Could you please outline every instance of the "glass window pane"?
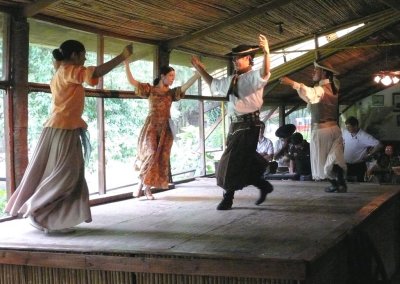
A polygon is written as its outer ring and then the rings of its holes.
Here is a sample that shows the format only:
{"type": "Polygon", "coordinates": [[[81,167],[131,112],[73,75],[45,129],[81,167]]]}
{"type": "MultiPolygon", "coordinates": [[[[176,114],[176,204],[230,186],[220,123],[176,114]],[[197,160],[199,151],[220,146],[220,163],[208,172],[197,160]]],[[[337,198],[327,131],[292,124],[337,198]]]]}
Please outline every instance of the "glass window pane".
{"type": "MultiPolygon", "coordinates": [[[[178,86],[183,84],[188,79],[193,75],[194,69],[190,63],[192,55],[183,52],[173,51],[170,56],[170,63],[176,70],[176,78],[174,86],[178,86]],[[177,66],[184,66],[189,71],[183,72],[185,70],[177,70],[180,68],[177,66]]],[[[228,60],[223,60],[210,58],[206,57],[202,57],[201,60],[205,65],[207,70],[213,77],[218,78],[225,76],[227,73],[227,68],[228,60]]],[[[194,86],[189,90],[188,95],[194,95],[211,96],[210,87],[202,80],[201,88],[202,88],[201,92],[196,91],[197,87],[198,86],[194,86]]]]}
{"type": "Polygon", "coordinates": [[[98,173],[98,144],[97,109],[97,98],[93,97],[86,97],[85,102],[84,111],[82,116],[83,120],[87,123],[89,136],[91,147],[91,153],[89,161],[85,161],[85,176],[88,186],[90,195],[91,194],[99,192],[98,173]]]}
{"type": "Polygon", "coordinates": [[[173,120],[176,127],[176,134],[172,148],[170,162],[171,160],[171,170],[173,177],[173,181],[178,181],[200,175],[203,165],[201,164],[202,160],[202,156],[200,140],[199,111],[199,106],[200,102],[195,100],[186,100],[184,99],[177,102],[174,102],[171,108],[171,115],[174,119],[173,120]]]}
{"type": "Polygon", "coordinates": [[[43,125],[49,117],[51,109],[51,94],[42,92],[33,92],[28,94],[28,159],[30,160],[34,151],[38,141],[41,133],[43,129],[43,125]]]}
{"type": "MultiPolygon", "coordinates": [[[[154,75],[154,62],[156,54],[156,47],[151,45],[133,42],[133,54],[130,59],[131,61],[130,66],[134,78],[139,81],[145,83],[152,83],[154,75]]],[[[133,90],[133,86],[130,85],[126,77],[125,69],[123,64],[120,65],[104,76],[104,89],[123,90],[133,90]]],[[[109,60],[121,53],[125,46],[131,42],[126,41],[113,38],[105,37],[104,40],[105,51],[104,62],[109,60]]]]}
{"type": "MultiPolygon", "coordinates": [[[[175,126],[176,133],[171,151],[171,155],[170,159],[171,165],[171,172],[173,176],[173,181],[183,180],[198,175],[201,171],[203,167],[201,163],[202,158],[200,139],[199,116],[199,101],[187,99],[185,98],[177,102],[173,102],[171,108],[171,118],[175,126]]],[[[194,75],[194,69],[190,63],[191,55],[182,52],[172,51],[170,58],[170,64],[175,70],[176,75],[174,83],[172,87],[180,86],[185,83],[188,79],[194,75]]],[[[194,95],[199,96],[198,86],[198,82],[195,82],[186,92],[186,96],[194,95]]]]}
{"type": "Polygon", "coordinates": [[[205,133],[206,169],[206,175],[210,174],[215,173],[215,162],[219,161],[221,156],[224,149],[225,138],[228,130],[228,124],[226,120],[222,117],[223,113],[223,105],[226,111],[227,104],[226,102],[204,101],[204,129],[205,133]]]}
{"type": "Polygon", "coordinates": [[[83,43],[87,52],[85,66],[97,66],[97,36],[93,34],[79,31],[64,27],[31,19],[28,20],[30,29],[29,38],[29,64],[28,81],[38,83],[49,83],[54,73],[52,50],[58,48],[62,42],[71,39],[77,40],[83,43]]]}
{"type": "Polygon", "coordinates": [[[105,109],[105,145],[106,167],[106,185],[107,191],[136,184],[138,180],[137,174],[134,169],[134,164],[137,152],[137,144],[139,135],[142,127],[143,127],[148,110],[148,101],[144,99],[106,99],[104,103],[105,109]]]}
{"type": "MultiPolygon", "coordinates": [[[[143,99],[106,99],[104,100],[105,114],[105,145],[106,167],[106,189],[110,190],[133,185],[137,183],[138,179],[137,174],[134,170],[134,164],[137,152],[137,143],[140,131],[144,124],[148,111],[148,101],[143,99]]],[[[154,46],[138,43],[133,43],[133,55],[131,59],[130,68],[135,79],[141,82],[149,83],[153,82],[155,50],[154,46]]],[[[134,91],[134,87],[128,82],[125,71],[125,66],[121,64],[104,77],[104,88],[109,89],[125,90],[134,91]]],[[[105,37],[105,61],[109,60],[116,55],[120,53],[129,42],[105,37]]]]}
{"type": "Polygon", "coordinates": [[[5,204],[7,199],[6,182],[6,161],[5,140],[5,124],[4,101],[5,90],[0,90],[0,217],[5,216],[4,209],[5,204]]]}
{"type": "MultiPolygon", "coordinates": [[[[199,101],[186,99],[181,100],[173,103],[171,107],[171,118],[174,122],[176,133],[171,152],[171,172],[173,176],[173,181],[178,181],[198,175],[202,168],[201,161],[202,154],[201,151],[199,121],[199,101]]],[[[183,52],[173,51],[170,55],[170,65],[175,69],[176,77],[172,87],[180,86],[186,82],[190,77],[194,75],[194,70],[190,62],[191,55],[183,52]]],[[[193,95],[199,96],[198,85],[196,81],[186,93],[188,96],[193,95]]]]}
{"type": "MultiPolygon", "coordinates": [[[[222,152],[222,146],[224,139],[223,129],[221,121],[221,104],[227,104],[214,101],[204,102],[204,120],[205,142],[205,165],[203,165],[203,141],[200,141],[200,113],[199,113],[201,101],[190,100],[187,98],[173,104],[171,111],[171,116],[178,127],[178,133],[174,141],[171,156],[171,163],[173,178],[174,181],[205,174],[210,174],[215,171],[214,162],[219,159],[222,152]]],[[[193,74],[194,70],[190,62],[191,58],[190,54],[175,51],[171,53],[170,61],[171,65],[176,71],[176,78],[174,86],[183,85],[193,74]]],[[[227,60],[219,60],[203,57],[201,59],[212,76],[216,78],[226,76],[227,70],[227,60]]],[[[211,96],[210,88],[206,83],[201,80],[201,90],[196,83],[187,92],[187,96],[193,95],[198,96],[211,96]]]]}

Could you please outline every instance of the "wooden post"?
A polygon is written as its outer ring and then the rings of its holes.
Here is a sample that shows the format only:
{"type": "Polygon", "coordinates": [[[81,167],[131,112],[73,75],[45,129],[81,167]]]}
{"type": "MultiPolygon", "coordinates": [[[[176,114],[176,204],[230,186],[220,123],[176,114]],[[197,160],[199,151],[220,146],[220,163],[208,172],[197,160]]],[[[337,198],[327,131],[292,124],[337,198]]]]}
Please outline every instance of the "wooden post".
{"type": "Polygon", "coordinates": [[[157,72],[157,76],[159,75],[159,71],[161,66],[169,66],[169,59],[171,50],[167,49],[165,45],[161,44],[158,48],[157,61],[158,61],[157,72]]]}
{"type": "MultiPolygon", "coordinates": [[[[105,131],[104,112],[105,114],[104,107],[104,98],[96,98],[97,122],[97,128],[98,150],[97,148],[98,154],[98,191],[100,195],[105,194],[106,192],[106,168],[105,145],[105,131]]],[[[97,53],[97,65],[100,65],[104,63],[104,36],[99,35],[97,40],[98,44],[97,43],[98,48],[97,53]]],[[[104,84],[103,77],[100,76],[98,86],[97,84],[98,89],[102,89],[104,84]]]]}
{"type": "Polygon", "coordinates": [[[29,27],[26,17],[14,16],[10,18],[10,49],[10,71],[11,87],[8,94],[9,98],[8,103],[7,125],[9,141],[7,141],[7,145],[10,150],[10,158],[7,167],[7,179],[9,179],[9,183],[12,193],[19,184],[28,165],[28,149],[27,138],[28,116],[28,71],[29,49],[29,27]],[[14,164],[14,168],[9,166],[14,164]]]}

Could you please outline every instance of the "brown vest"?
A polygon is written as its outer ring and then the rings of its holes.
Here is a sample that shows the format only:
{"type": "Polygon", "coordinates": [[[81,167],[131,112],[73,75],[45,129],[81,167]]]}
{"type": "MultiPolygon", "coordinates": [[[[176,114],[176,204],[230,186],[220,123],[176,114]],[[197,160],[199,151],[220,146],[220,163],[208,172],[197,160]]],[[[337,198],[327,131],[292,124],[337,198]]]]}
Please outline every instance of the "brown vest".
{"type": "Polygon", "coordinates": [[[311,104],[311,123],[322,123],[330,121],[337,121],[338,117],[338,94],[333,94],[330,83],[322,86],[324,90],[324,94],[319,102],[315,104],[311,104]]]}

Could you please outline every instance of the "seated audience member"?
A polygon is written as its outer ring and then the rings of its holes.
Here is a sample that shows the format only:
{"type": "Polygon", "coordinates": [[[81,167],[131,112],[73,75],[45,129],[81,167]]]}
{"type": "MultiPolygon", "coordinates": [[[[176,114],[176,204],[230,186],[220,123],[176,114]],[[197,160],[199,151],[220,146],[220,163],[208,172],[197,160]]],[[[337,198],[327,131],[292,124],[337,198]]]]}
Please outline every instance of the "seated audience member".
{"type": "Polygon", "coordinates": [[[303,181],[308,180],[312,180],[311,169],[310,150],[310,146],[308,142],[303,139],[303,135],[299,132],[295,132],[291,137],[291,141],[292,145],[289,150],[290,164],[290,172],[295,173],[294,179],[303,181]]]}
{"type": "Polygon", "coordinates": [[[264,122],[261,122],[261,125],[257,147],[257,152],[265,159],[268,164],[265,174],[267,174],[271,172],[271,170],[269,164],[272,160],[274,156],[274,149],[272,141],[264,136],[265,126],[264,122]]]}
{"type": "Polygon", "coordinates": [[[392,167],[396,167],[400,166],[400,161],[399,156],[394,155],[394,150],[392,145],[387,145],[383,154],[378,158],[376,163],[367,171],[367,175],[369,178],[369,180],[375,181],[381,183],[391,183],[394,177],[394,173],[392,167]]]}
{"type": "Polygon", "coordinates": [[[344,144],[344,156],[347,166],[347,176],[352,182],[354,177],[359,183],[364,181],[367,169],[366,161],[370,160],[372,156],[383,148],[383,146],[380,141],[376,139],[372,136],[363,130],[359,128],[359,123],[356,117],[350,116],[345,122],[346,129],[342,129],[342,133],[344,144]]]}
{"type": "Polygon", "coordinates": [[[295,132],[296,128],[296,126],[292,124],[287,124],[280,127],[276,130],[275,134],[279,139],[276,143],[274,147],[275,150],[274,159],[276,162],[277,168],[277,172],[287,172],[289,171],[290,161],[289,153],[290,143],[290,139],[291,135],[295,132]]]}

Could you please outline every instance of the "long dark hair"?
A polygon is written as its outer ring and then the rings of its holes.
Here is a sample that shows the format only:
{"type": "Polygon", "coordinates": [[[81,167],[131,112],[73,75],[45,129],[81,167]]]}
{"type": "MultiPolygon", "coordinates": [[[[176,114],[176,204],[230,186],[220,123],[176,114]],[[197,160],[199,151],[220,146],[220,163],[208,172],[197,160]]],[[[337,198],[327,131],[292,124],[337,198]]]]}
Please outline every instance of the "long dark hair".
{"type": "Polygon", "coordinates": [[[54,49],[52,52],[53,56],[57,61],[68,60],[70,59],[72,54],[75,53],[77,54],[85,51],[85,47],[84,46],[81,42],[74,40],[67,40],[62,43],[58,49],[54,49]]]}
{"type": "Polygon", "coordinates": [[[159,77],[155,78],[153,82],[153,85],[156,86],[160,81],[161,75],[165,75],[164,76],[168,74],[169,72],[174,71],[176,70],[170,66],[162,66],[160,69],[160,73],[159,77]]]}

